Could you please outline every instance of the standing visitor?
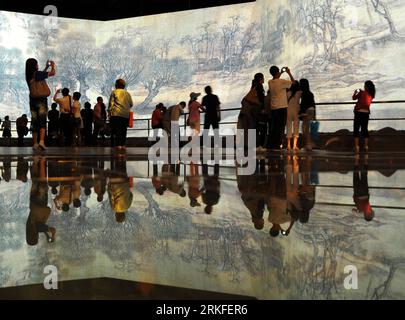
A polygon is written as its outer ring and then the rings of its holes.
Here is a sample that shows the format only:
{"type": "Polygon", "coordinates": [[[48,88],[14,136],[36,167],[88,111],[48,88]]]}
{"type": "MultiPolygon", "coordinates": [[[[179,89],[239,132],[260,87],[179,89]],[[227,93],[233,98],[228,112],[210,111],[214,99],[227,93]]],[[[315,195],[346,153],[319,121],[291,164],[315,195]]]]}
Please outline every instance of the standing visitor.
{"type": "Polygon", "coordinates": [[[198,97],[202,94],[193,92],[190,95],[190,100],[188,104],[189,111],[189,115],[187,120],[187,124],[189,125],[192,130],[192,136],[198,136],[200,132],[200,111],[204,111],[201,105],[198,101],[197,102],[198,97]]]}
{"type": "Polygon", "coordinates": [[[133,102],[130,94],[125,90],[126,82],[122,79],[118,79],[115,84],[115,89],[112,93],[110,97],[108,111],[110,117],[111,131],[111,141],[112,147],[117,147],[118,150],[123,150],[126,148],[126,144],[127,128],[129,124],[130,109],[132,108],[133,102]]]}
{"type": "Polygon", "coordinates": [[[211,86],[206,86],[204,90],[205,90],[206,96],[203,97],[202,102],[202,108],[203,106],[205,112],[204,125],[204,130],[209,130],[212,125],[213,130],[218,129],[219,129],[219,123],[221,119],[220,108],[220,104],[221,104],[219,99],[218,96],[213,94],[211,86]]]}
{"type": "Polygon", "coordinates": [[[64,141],[64,145],[68,147],[72,146],[73,140],[73,130],[74,122],[73,124],[72,103],[72,99],[68,92],[70,92],[68,88],[63,88],[65,89],[60,89],[56,91],[53,99],[59,106],[60,114],[60,122],[61,130],[63,133],[64,141]],[[62,92],[62,97],[58,99],[58,95],[62,92]]]}
{"type": "Polygon", "coordinates": [[[272,75],[273,79],[268,82],[269,89],[271,97],[271,118],[270,131],[269,148],[275,150],[279,150],[282,146],[282,140],[285,129],[286,124],[288,103],[287,94],[286,90],[290,88],[294,79],[289,68],[287,67],[282,68],[281,72],[277,66],[272,66],[270,69],[270,74],[272,75]],[[281,75],[285,72],[289,75],[290,80],[280,79],[281,75]]]}
{"type": "Polygon", "coordinates": [[[104,130],[105,122],[103,114],[104,114],[103,110],[105,110],[105,106],[103,102],[103,98],[102,97],[98,97],[97,99],[97,103],[94,107],[93,116],[94,127],[93,136],[93,144],[97,146],[97,141],[99,133],[104,130]]]}
{"type": "Polygon", "coordinates": [[[315,145],[312,140],[311,135],[311,121],[315,120],[316,115],[315,106],[315,101],[314,96],[310,89],[309,81],[306,79],[300,79],[300,86],[302,91],[301,98],[300,110],[299,114],[303,122],[302,127],[304,142],[305,146],[305,150],[310,151],[315,147],[315,145]]]}
{"type": "Polygon", "coordinates": [[[81,111],[81,117],[83,122],[84,142],[85,146],[90,146],[92,143],[92,139],[93,121],[93,117],[94,117],[90,102],[86,102],[84,105],[84,109],[82,110],[81,111]]]}
{"type": "Polygon", "coordinates": [[[81,135],[80,131],[82,126],[81,111],[81,105],[80,103],[81,93],[77,92],[74,92],[73,96],[73,100],[72,111],[74,119],[73,140],[73,141],[76,146],[80,146],[81,144],[81,135]]]}
{"type": "Polygon", "coordinates": [[[158,134],[159,129],[162,129],[163,127],[162,120],[163,122],[163,103],[158,103],[160,104],[157,104],[155,109],[153,113],[152,114],[151,122],[152,128],[154,132],[153,136],[156,137],[158,134]]]}
{"type": "MultiPolygon", "coordinates": [[[[264,81],[264,75],[261,73],[256,73],[252,82],[251,88],[247,95],[243,98],[241,103],[242,105],[241,110],[239,114],[238,119],[237,130],[244,130],[244,147],[247,148],[248,139],[248,129],[257,129],[259,117],[260,114],[264,108],[264,99],[265,97],[263,85],[264,81]]],[[[265,151],[264,146],[260,146],[259,142],[260,140],[259,133],[260,132],[256,131],[257,145],[257,151],[265,151]]]]}
{"type": "Polygon", "coordinates": [[[16,124],[18,137],[18,145],[19,147],[23,147],[24,143],[24,136],[26,136],[27,135],[29,131],[27,125],[28,125],[28,121],[27,116],[28,115],[24,114],[16,120],[16,124]]]}
{"type": "Polygon", "coordinates": [[[3,138],[7,141],[7,145],[10,146],[11,146],[11,121],[9,120],[9,116],[6,116],[4,121],[3,122],[1,126],[1,130],[3,131],[3,135],[2,133],[3,138]]]}
{"type": "Polygon", "coordinates": [[[33,142],[33,149],[36,150],[40,149],[42,150],[46,150],[45,141],[48,103],[47,98],[51,93],[46,81],[47,78],[55,75],[56,73],[55,63],[52,61],[47,61],[44,71],[39,71],[38,60],[31,58],[26,61],[26,67],[25,71],[26,81],[30,91],[30,100],[31,122],[33,142]],[[51,69],[48,73],[49,67],[51,69]]]}
{"type": "Polygon", "coordinates": [[[363,138],[364,136],[364,148],[367,153],[369,149],[369,137],[368,126],[370,111],[370,107],[372,102],[375,97],[376,91],[374,83],[369,80],[364,83],[364,90],[358,89],[354,92],[353,96],[353,100],[357,100],[354,111],[354,138],[355,152],[359,154],[360,148],[359,144],[360,128],[363,138]]]}
{"type": "Polygon", "coordinates": [[[186,102],[183,101],[178,104],[170,107],[167,110],[164,114],[162,124],[163,122],[163,128],[166,132],[168,136],[171,136],[172,132],[171,131],[171,127],[173,121],[176,128],[176,130],[175,134],[179,134],[179,124],[178,126],[179,119],[181,114],[183,114],[183,111],[186,106],[186,102]]]}
{"type": "Polygon", "coordinates": [[[49,119],[48,127],[48,136],[51,140],[55,140],[58,138],[59,132],[59,119],[60,115],[58,110],[57,109],[57,104],[52,102],[51,109],[48,113],[48,121],[49,119]]]}
{"type": "Polygon", "coordinates": [[[293,140],[292,147],[295,153],[298,149],[297,143],[299,136],[299,113],[300,107],[301,91],[300,86],[298,81],[294,81],[292,85],[287,94],[288,98],[287,121],[287,150],[290,151],[291,149],[291,140],[293,140]]]}

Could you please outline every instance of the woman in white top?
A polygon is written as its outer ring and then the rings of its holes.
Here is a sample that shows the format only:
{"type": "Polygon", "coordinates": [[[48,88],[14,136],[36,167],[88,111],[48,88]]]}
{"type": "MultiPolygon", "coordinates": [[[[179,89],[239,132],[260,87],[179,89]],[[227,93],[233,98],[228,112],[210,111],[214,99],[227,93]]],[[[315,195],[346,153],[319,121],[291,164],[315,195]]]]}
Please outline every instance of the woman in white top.
{"type": "Polygon", "coordinates": [[[75,145],[80,146],[81,144],[81,132],[82,122],[81,115],[80,110],[81,112],[81,106],[80,102],[81,94],[78,92],[74,92],[73,97],[72,114],[73,112],[74,119],[73,140],[75,145]]]}
{"type": "Polygon", "coordinates": [[[294,81],[291,87],[287,93],[288,98],[287,121],[287,151],[291,151],[291,140],[293,140],[293,148],[294,152],[298,150],[297,144],[299,135],[299,119],[300,101],[302,90],[301,92],[300,86],[298,81],[294,81]]]}

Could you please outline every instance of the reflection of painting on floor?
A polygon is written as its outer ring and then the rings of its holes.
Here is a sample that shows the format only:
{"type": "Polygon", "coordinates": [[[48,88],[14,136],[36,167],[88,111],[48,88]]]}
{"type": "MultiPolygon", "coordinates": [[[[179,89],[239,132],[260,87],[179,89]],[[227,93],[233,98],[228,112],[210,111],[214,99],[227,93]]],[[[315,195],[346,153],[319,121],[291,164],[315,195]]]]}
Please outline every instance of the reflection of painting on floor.
{"type": "MultiPolygon", "coordinates": [[[[136,103],[135,112],[138,116],[148,116],[159,101],[169,105],[187,99],[190,91],[202,91],[205,85],[211,84],[223,103],[222,108],[239,107],[241,99],[248,89],[254,73],[263,72],[267,77],[270,64],[289,65],[297,78],[305,77],[310,80],[318,102],[350,100],[352,92],[368,79],[375,80],[377,87],[377,100],[401,99],[401,92],[404,82],[403,69],[394,62],[402,59],[404,52],[405,25],[402,16],[405,9],[404,3],[398,0],[375,1],[371,0],[348,1],[344,0],[300,0],[278,1],[260,0],[253,3],[104,22],[64,19],[58,19],[57,28],[45,23],[43,17],[0,12],[2,29],[0,33],[0,87],[3,93],[0,99],[0,107],[15,118],[22,112],[29,112],[23,62],[27,57],[34,56],[44,63],[46,59],[55,59],[58,65],[58,75],[51,82],[53,89],[59,84],[82,92],[82,103],[89,99],[93,104],[98,94],[108,98],[115,79],[119,77],[125,78],[136,103]]],[[[352,117],[352,108],[332,107],[318,109],[321,117],[352,117]]],[[[404,116],[402,109],[397,106],[383,105],[372,115],[392,117],[404,116]]],[[[339,129],[338,124],[328,123],[323,131],[334,131],[339,129]]],[[[223,120],[234,120],[237,113],[227,115],[223,120]]]]}
{"type": "MultiPolygon", "coordinates": [[[[26,227],[32,181],[24,183],[15,179],[18,175],[15,161],[8,162],[10,182],[0,181],[0,287],[6,287],[43,283],[43,266],[51,264],[58,267],[60,280],[68,280],[107,277],[165,285],[257,297],[261,299],[283,298],[304,299],[367,299],[404,298],[405,292],[403,274],[405,259],[402,248],[405,240],[403,233],[403,209],[384,209],[384,207],[404,207],[404,171],[400,170],[384,175],[376,171],[370,171],[368,176],[372,205],[376,207],[376,218],[371,222],[366,222],[361,214],[353,213],[353,172],[320,172],[314,189],[315,203],[307,223],[296,222],[288,237],[270,238],[269,210],[265,206],[263,231],[255,230],[250,212],[252,202],[248,198],[253,188],[265,190],[260,196],[272,201],[266,184],[272,182],[273,175],[257,175],[249,179],[239,180],[229,173],[215,181],[208,181],[206,176],[199,176],[200,193],[196,199],[202,206],[190,206],[190,179],[180,176],[175,182],[187,191],[185,198],[168,189],[160,196],[144,170],[141,177],[134,179],[133,202],[124,223],[117,223],[108,198],[99,203],[96,192],[86,195],[83,188],[80,197],[82,207],[61,213],[55,206],[50,189],[48,197],[52,213],[48,223],[57,229],[57,241],[49,244],[42,235],[37,246],[27,246],[26,241],[26,227]],[[346,265],[356,265],[359,276],[359,290],[346,291],[343,286],[345,275],[343,271],[346,265]],[[208,215],[204,212],[208,190],[219,192],[212,213],[208,215]]],[[[93,186],[98,189],[98,175],[95,167],[93,186]]],[[[136,162],[128,163],[128,168],[144,167],[136,162]]],[[[85,172],[90,169],[86,163],[85,172]]],[[[317,167],[327,167],[327,163],[317,167]]],[[[259,196],[255,191],[253,197],[259,196]]]]}

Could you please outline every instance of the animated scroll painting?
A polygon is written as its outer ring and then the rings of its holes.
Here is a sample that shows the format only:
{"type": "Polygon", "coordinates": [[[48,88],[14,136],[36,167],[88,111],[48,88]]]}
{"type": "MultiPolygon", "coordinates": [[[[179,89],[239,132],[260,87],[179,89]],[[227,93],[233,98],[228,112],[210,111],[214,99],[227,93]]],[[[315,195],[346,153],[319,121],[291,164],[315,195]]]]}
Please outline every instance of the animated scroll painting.
{"type": "MultiPolygon", "coordinates": [[[[59,85],[82,92],[82,103],[89,100],[93,105],[98,95],[108,98],[116,77],[124,78],[135,101],[135,115],[139,118],[149,117],[155,105],[160,102],[170,105],[186,99],[191,91],[203,92],[205,85],[211,85],[222,102],[222,109],[236,108],[249,87],[254,74],[262,71],[269,78],[268,68],[273,64],[290,66],[296,79],[304,77],[310,80],[317,102],[350,101],[353,90],[360,87],[369,78],[377,84],[377,100],[403,100],[401,89],[405,83],[404,68],[399,64],[405,53],[405,23],[401,17],[405,9],[405,2],[397,0],[376,1],[372,0],[297,0],[281,1],[260,0],[251,3],[103,22],[58,18],[56,23],[49,23],[46,17],[0,11],[0,118],[8,114],[13,120],[22,113],[29,113],[26,84],[24,80],[24,64],[26,57],[36,57],[43,65],[47,59],[54,59],[58,66],[58,74],[51,82],[53,90],[59,85]]],[[[353,118],[352,106],[319,106],[318,118],[353,118]]],[[[404,117],[405,113],[399,105],[380,104],[373,108],[372,117],[404,117]]],[[[333,131],[350,127],[352,123],[322,122],[321,131],[333,131]]],[[[400,121],[371,122],[371,130],[389,126],[399,130],[403,127],[400,121]]],[[[223,121],[235,121],[238,112],[225,112],[222,117],[223,121]]]]}

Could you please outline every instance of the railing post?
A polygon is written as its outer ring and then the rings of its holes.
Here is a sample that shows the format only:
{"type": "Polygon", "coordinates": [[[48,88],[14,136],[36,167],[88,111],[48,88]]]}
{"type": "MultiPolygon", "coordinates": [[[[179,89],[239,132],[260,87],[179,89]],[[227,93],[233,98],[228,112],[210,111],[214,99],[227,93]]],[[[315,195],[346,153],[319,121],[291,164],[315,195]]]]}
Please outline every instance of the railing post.
{"type": "Polygon", "coordinates": [[[150,136],[150,119],[147,119],[148,125],[148,139],[150,136]]]}

